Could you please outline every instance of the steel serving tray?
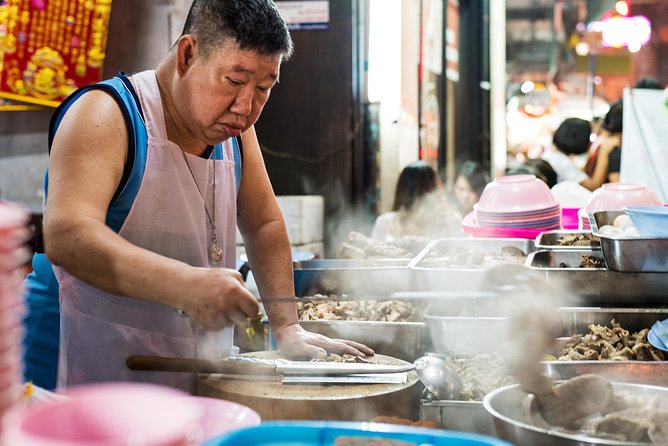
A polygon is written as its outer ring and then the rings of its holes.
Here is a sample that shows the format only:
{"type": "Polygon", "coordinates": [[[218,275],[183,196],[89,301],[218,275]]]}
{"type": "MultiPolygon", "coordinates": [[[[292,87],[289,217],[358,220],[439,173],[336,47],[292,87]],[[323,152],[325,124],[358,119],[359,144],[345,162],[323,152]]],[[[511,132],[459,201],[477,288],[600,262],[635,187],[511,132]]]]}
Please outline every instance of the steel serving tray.
{"type": "Polygon", "coordinates": [[[530,253],[526,260],[525,265],[531,269],[544,273],[548,279],[561,282],[565,286],[564,304],[569,305],[579,304],[587,306],[596,305],[629,306],[662,305],[668,304],[668,274],[644,273],[626,273],[614,271],[606,268],[578,268],[584,254],[603,258],[602,250],[590,250],[541,250],[530,253]],[[563,263],[568,267],[559,267],[563,263]]]}
{"type": "Polygon", "coordinates": [[[434,421],[440,424],[441,428],[452,430],[476,433],[486,435],[496,436],[493,418],[484,408],[482,401],[429,400],[424,398],[420,403],[419,418],[422,420],[434,421]]]}
{"type": "MultiPolygon", "coordinates": [[[[576,361],[554,360],[543,362],[547,374],[557,380],[562,379],[567,379],[587,373],[594,373],[602,375],[613,381],[655,385],[668,386],[668,361],[612,361],[598,360],[576,361]]],[[[589,324],[595,324],[611,326],[610,322],[614,318],[624,329],[634,332],[650,328],[656,321],[668,319],[668,308],[612,308],[590,307],[562,307],[557,310],[562,316],[564,325],[563,336],[568,336],[587,333],[589,324]]]]}
{"type": "Polygon", "coordinates": [[[472,268],[438,266],[439,260],[445,260],[448,254],[459,249],[470,249],[480,253],[493,253],[500,254],[503,248],[511,247],[520,249],[524,254],[528,254],[535,249],[534,240],[517,238],[446,238],[434,240],[417,255],[408,265],[410,270],[414,273],[415,291],[484,291],[485,286],[482,281],[486,268],[500,263],[499,261],[472,268]]]}
{"type": "Polygon", "coordinates": [[[536,250],[551,249],[571,250],[594,249],[600,247],[600,244],[598,240],[592,240],[590,245],[580,245],[576,246],[570,245],[561,245],[560,242],[564,236],[573,235],[579,235],[592,236],[591,231],[567,230],[555,230],[540,233],[536,238],[535,245],[536,250]]]}
{"type": "Polygon", "coordinates": [[[600,228],[605,225],[611,225],[616,217],[626,213],[622,211],[603,211],[590,213],[589,217],[592,233],[599,237],[607,267],[613,271],[624,272],[668,273],[668,238],[654,237],[625,236],[613,237],[600,233],[600,228]]]}
{"type": "Polygon", "coordinates": [[[402,322],[364,321],[300,320],[300,325],[305,329],[311,332],[322,334],[335,339],[346,339],[362,343],[373,349],[376,353],[398,358],[411,362],[423,355],[425,351],[431,350],[431,341],[426,322],[402,322]]]}
{"type": "Polygon", "coordinates": [[[301,296],[317,293],[337,293],[387,295],[397,291],[408,291],[413,289],[413,275],[408,266],[411,259],[322,259],[297,262],[293,263],[296,295],[301,296]]]}

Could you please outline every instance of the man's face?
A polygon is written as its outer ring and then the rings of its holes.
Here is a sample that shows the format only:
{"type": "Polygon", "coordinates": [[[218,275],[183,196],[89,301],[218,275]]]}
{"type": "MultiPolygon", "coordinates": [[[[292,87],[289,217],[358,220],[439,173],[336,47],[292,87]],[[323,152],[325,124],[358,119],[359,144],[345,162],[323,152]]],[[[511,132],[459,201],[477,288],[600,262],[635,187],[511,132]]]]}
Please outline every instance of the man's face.
{"type": "Polygon", "coordinates": [[[257,120],[270,95],[271,90],[278,81],[281,61],[281,56],[262,56],[253,52],[241,50],[232,42],[227,42],[224,46],[210,54],[206,61],[198,54],[182,78],[182,87],[176,95],[183,96],[174,98],[186,108],[181,117],[198,137],[209,144],[215,144],[231,137],[237,136],[254,124],[257,120]]]}

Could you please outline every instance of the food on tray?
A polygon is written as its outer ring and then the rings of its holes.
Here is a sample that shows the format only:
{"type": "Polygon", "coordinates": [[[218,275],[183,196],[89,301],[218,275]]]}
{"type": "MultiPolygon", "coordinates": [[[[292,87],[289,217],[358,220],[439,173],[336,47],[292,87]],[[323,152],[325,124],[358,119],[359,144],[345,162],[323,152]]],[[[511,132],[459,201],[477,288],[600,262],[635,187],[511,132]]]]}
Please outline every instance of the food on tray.
{"type": "MultiPolygon", "coordinates": [[[[589,324],[587,335],[577,334],[572,337],[561,350],[558,355],[558,360],[627,360],[650,361],[661,361],[665,359],[663,353],[649,344],[647,337],[648,329],[644,329],[636,333],[631,333],[623,327],[613,318],[611,324],[612,328],[595,324],[589,324]]],[[[547,359],[557,359],[552,356],[547,359]]]]}
{"type": "Polygon", "coordinates": [[[609,237],[635,236],[639,235],[637,230],[633,224],[630,218],[627,214],[618,215],[613,221],[611,225],[604,225],[599,228],[599,234],[609,237]]]}
{"type": "Polygon", "coordinates": [[[363,357],[353,355],[349,354],[345,354],[341,355],[333,353],[329,353],[325,358],[319,359],[315,358],[310,360],[313,362],[328,362],[351,363],[372,363],[363,357]]]}
{"type": "Polygon", "coordinates": [[[433,428],[440,428],[440,425],[436,421],[430,420],[419,420],[415,421],[408,419],[395,416],[376,416],[369,421],[372,422],[394,424],[404,425],[411,426],[433,428]]]}
{"type": "MultiPolygon", "coordinates": [[[[606,268],[605,260],[602,258],[590,255],[583,255],[580,264],[577,266],[580,268],[606,268]]],[[[573,267],[564,262],[561,262],[559,265],[560,268],[571,268],[573,267]]]]}
{"type": "Polygon", "coordinates": [[[449,357],[445,358],[446,363],[456,372],[460,379],[462,384],[462,388],[458,400],[469,401],[481,401],[487,393],[498,388],[515,383],[511,376],[503,372],[504,366],[500,359],[490,354],[479,354],[475,356],[466,358],[462,357],[449,357]]]}
{"type": "Polygon", "coordinates": [[[320,294],[297,299],[297,307],[299,320],[333,320],[366,321],[406,322],[416,320],[420,314],[412,304],[408,302],[393,300],[380,301],[376,300],[338,300],[336,295],[325,296],[320,294]]]}
{"type": "Polygon", "coordinates": [[[419,236],[403,236],[391,242],[383,242],[373,239],[358,232],[353,231],[348,235],[348,239],[342,244],[337,254],[337,258],[344,259],[348,259],[409,258],[415,257],[430,241],[428,238],[419,236]]]}
{"type": "Polygon", "coordinates": [[[592,437],[623,442],[633,442],[633,444],[668,444],[668,405],[666,401],[655,395],[633,395],[628,392],[617,391],[611,404],[602,413],[581,420],[567,429],[555,427],[555,431],[592,437]]]}
{"type": "Polygon", "coordinates": [[[463,269],[477,269],[494,265],[508,263],[524,263],[527,255],[520,248],[511,245],[503,247],[497,251],[476,249],[459,246],[454,246],[447,249],[437,249],[429,253],[419,265],[423,267],[463,269]]]}
{"type": "Polygon", "coordinates": [[[599,245],[599,241],[597,237],[594,236],[590,233],[574,233],[572,234],[566,234],[559,237],[558,242],[559,246],[586,246],[599,245]]]}

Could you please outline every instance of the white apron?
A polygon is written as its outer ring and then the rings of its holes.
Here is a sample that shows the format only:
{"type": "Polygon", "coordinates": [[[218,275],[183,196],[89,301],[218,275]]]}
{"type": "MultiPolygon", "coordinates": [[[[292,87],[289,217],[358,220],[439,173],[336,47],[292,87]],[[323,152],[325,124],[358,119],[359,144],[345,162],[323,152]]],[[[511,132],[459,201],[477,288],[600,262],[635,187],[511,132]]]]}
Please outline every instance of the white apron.
{"type": "MultiPolygon", "coordinates": [[[[215,209],[218,244],[224,251],[222,267],[235,268],[236,185],[232,141],[223,143],[223,160],[212,160],[186,154],[196,181],[196,185],[183,158],[181,149],[167,139],[163,110],[155,72],[151,70],[133,76],[143,111],[148,135],[147,161],[140,188],[119,234],[134,244],[159,254],[199,267],[209,267],[207,251],[211,238],[211,228],[205,212],[203,198],[197,186],[201,189],[209,212],[213,212],[213,163],[216,162],[216,204],[215,209]]],[[[174,308],[146,300],[122,297],[101,291],[73,277],[61,268],[53,267],[59,283],[61,311],[61,330],[58,381],[59,387],[102,381],[128,381],[158,383],[195,392],[195,374],[133,371],[126,368],[126,358],[132,355],[150,355],[191,358],[204,356],[197,349],[198,328],[190,318],[180,315],[174,308]]]]}

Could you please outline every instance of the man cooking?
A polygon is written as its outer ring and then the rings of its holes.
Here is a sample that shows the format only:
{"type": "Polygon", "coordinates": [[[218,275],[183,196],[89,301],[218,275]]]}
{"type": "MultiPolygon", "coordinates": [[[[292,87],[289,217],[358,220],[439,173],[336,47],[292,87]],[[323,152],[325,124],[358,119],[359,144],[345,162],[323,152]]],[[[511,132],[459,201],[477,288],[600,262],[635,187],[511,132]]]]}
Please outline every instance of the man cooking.
{"type": "MultiPolygon", "coordinates": [[[[235,269],[235,222],[239,228],[280,352],[288,358],[324,357],[328,352],[371,356],[374,351],[356,342],[336,340],[302,330],[297,320],[294,293],[290,243],[263,161],[253,126],[279,79],[281,62],[292,54],[292,40],[272,0],[195,0],[188,15],[182,35],[156,69],[115,78],[74,92],[55,112],[50,128],[50,156],[45,193],[44,236],[46,254],[53,265],[60,305],[59,387],[101,381],[138,381],[159,383],[193,391],[195,380],[191,374],[130,371],[124,363],[132,354],[191,358],[201,355],[196,341],[202,330],[228,330],[258,313],[258,304],[235,269]]],[[[38,254],[34,260],[35,272],[27,281],[29,310],[43,317],[26,317],[26,347],[46,336],[43,315],[55,313],[49,262],[38,254]]],[[[26,348],[26,370],[41,358],[26,348]]]]}

